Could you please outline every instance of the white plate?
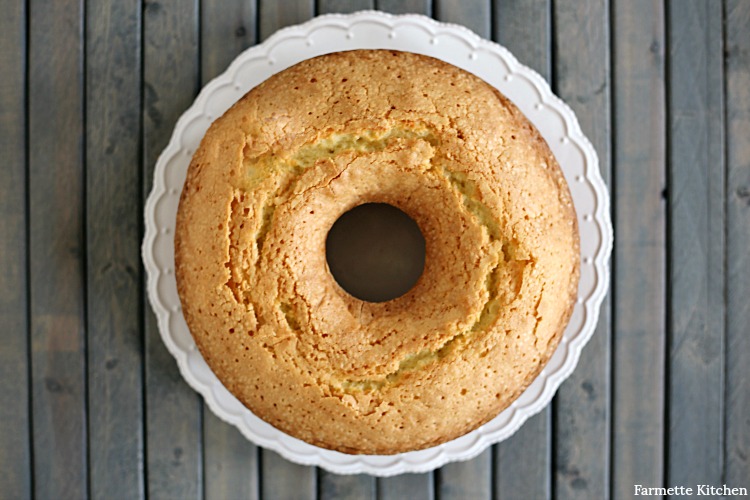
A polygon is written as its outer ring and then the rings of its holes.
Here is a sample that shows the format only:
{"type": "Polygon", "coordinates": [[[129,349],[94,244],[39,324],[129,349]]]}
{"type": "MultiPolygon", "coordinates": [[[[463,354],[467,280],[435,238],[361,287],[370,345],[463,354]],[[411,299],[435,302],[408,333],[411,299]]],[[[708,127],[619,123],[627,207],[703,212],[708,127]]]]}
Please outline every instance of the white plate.
{"type": "Polygon", "coordinates": [[[520,64],[506,48],[481,38],[464,27],[441,23],[419,15],[394,16],[378,12],[362,12],[353,14],[320,16],[303,24],[281,30],[264,42],[241,53],[224,73],[205,86],[193,104],[178,121],[169,144],[159,158],[155,168],[153,189],[145,206],[145,234],[142,251],[148,278],[148,292],[163,340],[175,359],[185,380],[200,393],[215,414],[238,428],[248,439],[297,463],[319,466],[336,473],[367,473],[380,476],[431,470],[449,462],[473,458],[490,445],[510,437],[524,421],[547,405],[564,379],[573,371],[582,349],[594,331],[600,307],[608,285],[608,262],[613,242],[608,193],[599,173],[596,152],[582,133],[573,111],[552,93],[547,83],[534,71],[520,64]],[[349,455],[316,447],[287,435],[256,417],[226,390],[206,364],[195,345],[182,315],[174,274],[173,234],[178,201],[190,160],[211,122],[222,114],[246,92],[275,73],[308,58],[332,52],[365,48],[398,49],[432,56],[474,73],[509,97],[543,134],[561,165],[572,192],[580,226],[582,259],[579,299],[559,347],[541,373],[521,397],[492,421],[457,439],[429,449],[389,456],[349,455]]]}

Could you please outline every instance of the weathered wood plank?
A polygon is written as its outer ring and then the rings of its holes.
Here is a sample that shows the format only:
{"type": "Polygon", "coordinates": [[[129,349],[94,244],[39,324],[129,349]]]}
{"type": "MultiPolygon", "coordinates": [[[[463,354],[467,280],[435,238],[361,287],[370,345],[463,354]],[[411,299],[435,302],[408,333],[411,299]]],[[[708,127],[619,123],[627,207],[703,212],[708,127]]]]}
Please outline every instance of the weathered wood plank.
{"type": "MultiPolygon", "coordinates": [[[[493,482],[495,498],[549,498],[551,491],[551,433],[552,410],[550,405],[529,420],[509,439],[494,447],[493,482]]],[[[493,39],[508,48],[520,61],[536,70],[549,82],[551,77],[551,40],[550,5],[548,0],[521,1],[517,0],[494,0],[493,5],[493,39]]]]}
{"type": "Polygon", "coordinates": [[[614,300],[612,440],[612,497],[617,498],[632,498],[634,485],[664,485],[665,317],[666,276],[665,247],[665,150],[664,10],[662,2],[614,2],[612,34],[614,42],[613,64],[614,134],[614,207],[616,232],[614,277],[615,281],[614,300]]]}
{"type": "Polygon", "coordinates": [[[527,420],[512,437],[493,447],[494,459],[492,472],[493,476],[492,482],[494,498],[502,499],[523,498],[551,498],[551,456],[552,438],[551,427],[552,409],[548,406],[543,411],[527,420]]]}
{"type": "MultiPolygon", "coordinates": [[[[555,418],[553,490],[557,499],[607,498],[609,494],[610,421],[611,299],[609,295],[602,305],[596,331],[584,350],[574,372],[558,391],[555,401],[555,418]]],[[[601,173],[606,183],[611,187],[611,104],[609,16],[609,2],[605,0],[557,0],[554,4],[554,15],[556,59],[554,68],[556,91],[575,111],[583,131],[596,149],[601,173]]]]}
{"type": "Polygon", "coordinates": [[[264,40],[278,30],[284,27],[301,23],[310,19],[315,13],[315,0],[290,0],[283,3],[271,0],[259,0],[259,29],[260,41],[264,40]]]}
{"type": "Polygon", "coordinates": [[[340,13],[344,14],[364,10],[372,10],[375,5],[375,0],[317,0],[317,14],[340,13]]]}
{"type": "Polygon", "coordinates": [[[376,0],[375,3],[377,9],[394,14],[407,14],[412,13],[421,14],[429,16],[432,14],[432,0],[376,0]]]}
{"type": "Polygon", "coordinates": [[[269,450],[262,450],[261,457],[261,468],[262,472],[261,481],[261,499],[276,499],[303,500],[317,498],[317,480],[314,467],[298,465],[286,460],[276,453],[269,450]]]}
{"type": "Polygon", "coordinates": [[[723,383],[724,329],[724,178],[723,55],[722,6],[720,2],[693,1],[687,2],[671,2],[667,4],[668,23],[669,119],[669,198],[670,278],[669,401],[668,465],[666,483],[670,485],[706,484],[722,485],[723,423],[723,393],[720,389],[723,383]]]}
{"type": "Polygon", "coordinates": [[[449,22],[462,25],[470,29],[481,36],[487,38],[491,37],[491,0],[468,0],[464,1],[446,0],[435,0],[433,3],[434,17],[440,21],[449,22]]]}
{"type": "Polygon", "coordinates": [[[435,471],[436,483],[436,497],[441,500],[464,499],[492,499],[492,480],[491,449],[487,449],[476,458],[468,461],[451,463],[435,471]]]}
{"type": "Polygon", "coordinates": [[[747,487],[750,476],[750,371],[747,366],[750,355],[750,256],[750,163],[750,53],[750,2],[738,0],[727,0],[725,10],[726,120],[726,165],[727,169],[726,200],[726,289],[727,305],[726,328],[726,370],[725,415],[724,482],[730,486],[740,486],[747,487]]]}
{"type": "MultiPolygon", "coordinates": [[[[436,486],[436,496],[442,500],[465,498],[490,498],[492,494],[492,449],[487,449],[475,458],[468,461],[449,464],[435,472],[436,486]]],[[[472,30],[482,37],[490,38],[491,5],[489,0],[474,0],[463,2],[458,2],[446,0],[437,0],[434,4],[435,17],[439,20],[463,25],[472,30]]]]}
{"type": "MultiPolygon", "coordinates": [[[[178,370],[176,363],[163,344],[151,309],[146,303],[144,307],[146,419],[146,466],[148,483],[146,487],[149,498],[175,498],[186,499],[203,497],[203,481],[202,403],[198,395],[185,383],[178,370]]],[[[168,142],[177,119],[193,100],[199,84],[198,1],[163,0],[158,2],[145,2],[143,14],[143,106],[142,113],[144,154],[142,194],[144,201],[151,189],[156,159],[168,142]]]]}
{"type": "Polygon", "coordinates": [[[29,221],[30,311],[32,378],[32,404],[34,495],[39,498],[83,498],[87,496],[87,448],[86,391],[84,184],[82,137],[84,132],[83,61],[83,5],[81,0],[53,1],[31,1],[29,15],[29,161],[29,221]]]}
{"type": "Polygon", "coordinates": [[[431,500],[435,498],[435,486],[433,473],[423,473],[419,474],[406,474],[385,478],[378,479],[377,486],[378,500],[399,500],[403,499],[416,500],[431,500]]]}
{"type": "Polygon", "coordinates": [[[250,46],[257,42],[258,33],[257,18],[258,3],[254,0],[202,0],[200,8],[201,40],[201,79],[204,85],[224,71],[238,54],[250,46]]]}
{"type": "MultiPolygon", "coordinates": [[[[261,498],[287,498],[294,499],[317,498],[317,469],[313,467],[301,466],[287,461],[275,453],[267,450],[261,450],[260,454],[261,472],[261,498]]],[[[261,40],[265,39],[281,28],[303,22],[314,16],[314,0],[296,0],[282,3],[269,0],[259,1],[260,27],[259,34],[261,40]]]]}
{"type": "Polygon", "coordinates": [[[144,496],[144,421],[142,383],[143,360],[141,315],[142,311],[140,246],[139,242],[142,213],[140,175],[140,110],[138,104],[141,98],[141,3],[136,0],[88,3],[86,7],[86,165],[87,325],[90,495],[95,498],[140,498],[144,496]]]}
{"type": "Polygon", "coordinates": [[[340,499],[345,500],[372,499],[376,499],[376,484],[373,476],[363,474],[353,475],[338,475],[319,469],[318,499],[340,499]]]}
{"type": "Polygon", "coordinates": [[[493,39],[510,50],[518,59],[521,63],[537,71],[549,82],[552,76],[551,40],[552,36],[551,23],[551,0],[493,0],[493,39]]]}
{"type": "MultiPolygon", "coordinates": [[[[247,499],[258,499],[260,494],[259,449],[251,443],[234,427],[222,421],[212,413],[210,408],[204,407],[204,466],[205,474],[204,493],[207,500],[215,499],[220,500],[233,497],[247,499]]],[[[276,473],[272,468],[266,472],[270,475],[276,473]]]]}
{"type": "Polygon", "coordinates": [[[0,491],[9,498],[30,498],[32,493],[29,412],[29,379],[28,268],[27,239],[26,132],[26,8],[22,2],[7,5],[0,20],[0,79],[0,149],[3,153],[3,161],[0,167],[0,277],[0,324],[3,330],[3,341],[0,345],[0,457],[0,491]]]}
{"type": "MultiPolygon", "coordinates": [[[[203,449],[204,471],[204,492],[206,499],[222,499],[234,496],[238,498],[259,498],[260,490],[259,449],[241,435],[237,429],[216,417],[205,404],[203,410],[203,449]]],[[[226,69],[233,59],[242,51],[257,41],[259,30],[256,17],[258,7],[256,1],[234,0],[230,1],[216,0],[204,0],[201,4],[201,61],[202,81],[204,85],[226,69]]]]}

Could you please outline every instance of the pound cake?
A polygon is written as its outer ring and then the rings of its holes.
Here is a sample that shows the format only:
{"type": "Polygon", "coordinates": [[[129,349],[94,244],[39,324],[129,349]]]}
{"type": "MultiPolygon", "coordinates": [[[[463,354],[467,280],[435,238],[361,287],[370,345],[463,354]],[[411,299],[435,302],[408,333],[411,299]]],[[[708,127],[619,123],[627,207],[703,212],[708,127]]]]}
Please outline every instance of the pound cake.
{"type": "Polygon", "coordinates": [[[180,201],[175,238],[176,276],[185,319],[205,360],[228,390],[256,415],[286,433],[317,446],[354,454],[392,454],[434,446],[472,431],[510,405],[540,372],[559,342],[576,299],[579,270],[579,236],[572,200],[559,166],[539,132],[506,97],[476,76],[434,58],[396,51],[362,50],[330,54],[307,60],[273,76],[249,92],[210,127],[191,162],[180,201]],[[332,277],[326,259],[326,235],[336,220],[348,210],[366,203],[388,203],[416,220],[425,240],[425,269],[413,288],[397,299],[369,303],[347,294],[332,277]]]}

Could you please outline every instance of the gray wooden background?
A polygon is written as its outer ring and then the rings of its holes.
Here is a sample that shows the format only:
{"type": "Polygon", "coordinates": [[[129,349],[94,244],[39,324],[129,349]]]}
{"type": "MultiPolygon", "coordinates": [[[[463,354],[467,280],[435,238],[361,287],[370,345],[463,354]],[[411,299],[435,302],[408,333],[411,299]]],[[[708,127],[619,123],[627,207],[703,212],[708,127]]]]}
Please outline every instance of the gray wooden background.
{"type": "Polygon", "coordinates": [[[0,449],[0,498],[78,499],[307,498],[449,499],[514,498],[630,498],[635,484],[654,486],[710,484],[750,488],[750,45],[750,1],[504,0],[299,0],[279,2],[263,0],[0,0],[0,449]],[[611,189],[616,236],[610,290],[596,331],[577,368],[548,408],[525,424],[514,437],[467,462],[448,465],[433,473],[378,479],[364,475],[346,477],[292,464],[245,441],[236,430],[219,421],[182,379],[162,343],[145,296],[140,252],[143,202],[150,189],[153,166],[176,122],[203,84],[222,71],[237,54],[281,28],[320,14],[375,8],[396,13],[415,12],[463,25],[506,46],[524,63],[536,69],[574,110],[599,154],[602,172],[611,189]]]}

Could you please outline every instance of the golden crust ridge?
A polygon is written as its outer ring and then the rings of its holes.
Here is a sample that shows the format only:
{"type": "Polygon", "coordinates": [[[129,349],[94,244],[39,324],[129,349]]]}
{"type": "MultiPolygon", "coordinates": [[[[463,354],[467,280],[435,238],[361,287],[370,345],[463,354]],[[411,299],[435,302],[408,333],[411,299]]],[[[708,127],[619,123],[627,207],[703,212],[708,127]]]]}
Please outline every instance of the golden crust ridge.
{"type": "Polygon", "coordinates": [[[559,340],[574,304],[578,273],[578,236],[571,198],[554,158],[538,133],[511,103],[482,81],[444,63],[423,56],[385,51],[359,51],[316,58],[283,72],[252,91],[210,129],[191,165],[181,199],[175,243],[178,284],[186,319],[204,357],[228,389],[259,416],[288,433],[317,445],[352,453],[393,453],[430,446],[459,436],[493,417],[513,400],[539,372],[559,340]],[[342,212],[367,201],[389,202],[410,214],[420,224],[429,246],[425,274],[408,295],[384,304],[361,303],[340,290],[327,272],[323,249],[326,230],[342,212]],[[285,89],[292,97],[273,100],[285,89]]]}

